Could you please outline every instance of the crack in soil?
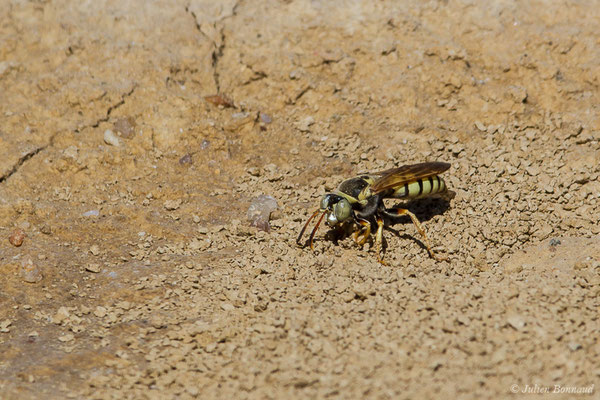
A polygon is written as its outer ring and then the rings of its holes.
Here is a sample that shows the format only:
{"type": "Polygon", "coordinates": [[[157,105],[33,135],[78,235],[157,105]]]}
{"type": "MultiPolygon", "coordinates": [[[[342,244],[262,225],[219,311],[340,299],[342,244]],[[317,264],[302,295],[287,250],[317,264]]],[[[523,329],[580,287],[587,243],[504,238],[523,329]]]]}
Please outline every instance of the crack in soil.
{"type": "Polygon", "coordinates": [[[21,157],[19,159],[12,167],[11,169],[0,177],[0,183],[3,183],[5,181],[18,171],[23,164],[30,159],[39,153],[44,150],[49,146],[50,146],[53,140],[53,136],[49,143],[37,148],[30,151],[21,157]]]}
{"type": "MultiPolygon", "coordinates": [[[[221,93],[221,89],[219,67],[219,63],[223,55],[226,44],[226,36],[224,32],[224,27],[221,25],[218,30],[219,37],[220,35],[219,44],[203,31],[195,12],[191,11],[188,4],[185,8],[186,13],[190,14],[194,20],[195,26],[198,32],[212,43],[213,48],[211,65],[213,72],[213,81],[214,79],[217,94],[221,93]]],[[[230,15],[226,15],[212,23],[212,27],[217,31],[217,25],[224,21],[237,15],[237,9],[240,3],[241,2],[236,2],[232,8],[230,15]]]]}
{"type": "MultiPolygon", "coordinates": [[[[93,124],[92,123],[91,127],[95,128],[99,126],[102,122],[104,122],[108,121],[112,112],[116,109],[125,104],[125,100],[132,95],[136,88],[136,84],[135,86],[134,84],[130,91],[126,93],[121,96],[121,100],[115,104],[110,106],[107,110],[106,115],[105,117],[98,120],[93,124]]],[[[82,129],[89,127],[87,126],[82,129]]],[[[80,130],[76,131],[79,133],[80,130]]]]}
{"type": "MultiPolygon", "coordinates": [[[[57,132],[50,137],[50,139],[47,144],[38,147],[28,152],[18,159],[17,161],[7,172],[0,176],[0,184],[4,182],[18,171],[23,164],[44,150],[52,145],[57,134],[57,132]]],[[[121,96],[121,100],[107,109],[106,116],[98,120],[93,124],[82,127],[84,128],[76,129],[75,132],[79,133],[83,130],[90,127],[97,128],[100,124],[100,123],[108,121],[112,112],[124,104],[127,98],[131,96],[136,89],[136,85],[134,85],[129,92],[126,93],[121,96]]]]}
{"type": "Polygon", "coordinates": [[[252,65],[245,63],[242,64],[247,68],[252,71],[252,72],[255,76],[251,77],[248,81],[243,83],[243,85],[247,85],[252,82],[258,81],[264,79],[268,77],[268,74],[264,72],[259,70],[255,70],[252,65]]]}
{"type": "Polygon", "coordinates": [[[0,184],[4,182],[13,175],[18,172],[18,171],[24,163],[32,158],[49,147],[51,147],[53,144],[58,132],[54,132],[47,143],[32,150],[28,152],[21,157],[17,161],[12,167],[12,168],[1,176],[0,177],[0,184]]]}
{"type": "Polygon", "coordinates": [[[213,78],[215,82],[217,93],[221,93],[220,86],[220,75],[218,69],[218,65],[221,58],[223,54],[223,51],[225,47],[225,36],[222,26],[219,32],[221,37],[220,44],[217,48],[215,43],[212,44],[215,45],[215,49],[212,54],[212,58],[213,78]]]}
{"type": "Polygon", "coordinates": [[[310,90],[313,89],[312,85],[308,84],[292,99],[288,99],[290,100],[286,103],[293,105],[294,104],[303,96],[310,90]]]}

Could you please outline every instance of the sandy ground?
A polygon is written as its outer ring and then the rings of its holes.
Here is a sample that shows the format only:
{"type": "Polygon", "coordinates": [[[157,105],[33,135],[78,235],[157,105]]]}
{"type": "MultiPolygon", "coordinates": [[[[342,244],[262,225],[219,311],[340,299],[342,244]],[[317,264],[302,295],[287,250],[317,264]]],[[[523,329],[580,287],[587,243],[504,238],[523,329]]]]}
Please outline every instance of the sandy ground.
{"type": "Polygon", "coordinates": [[[451,398],[592,398],[600,391],[600,299],[600,90],[600,7],[592,2],[436,1],[153,1],[4,1],[0,3],[0,398],[189,399],[371,398],[384,399],[451,398]],[[371,241],[361,249],[349,237],[336,239],[324,228],[318,233],[314,253],[295,244],[296,235],[325,192],[356,173],[433,160],[452,163],[444,178],[456,195],[451,199],[423,199],[408,206],[421,220],[442,261],[430,259],[413,224],[402,219],[385,233],[387,266],[378,265],[371,241]],[[247,209],[262,193],[277,199],[269,233],[249,226],[247,209]]]}

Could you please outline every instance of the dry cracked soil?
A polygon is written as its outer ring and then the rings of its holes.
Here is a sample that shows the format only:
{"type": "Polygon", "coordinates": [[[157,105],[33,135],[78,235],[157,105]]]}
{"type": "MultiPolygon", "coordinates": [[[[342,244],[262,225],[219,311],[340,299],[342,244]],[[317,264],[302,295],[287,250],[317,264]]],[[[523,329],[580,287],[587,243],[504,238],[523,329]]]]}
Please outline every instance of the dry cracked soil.
{"type": "Polygon", "coordinates": [[[24,1],[0,1],[0,398],[5,399],[260,399],[593,398],[600,389],[599,297],[600,293],[600,7],[597,1],[305,1],[24,1]],[[350,236],[321,227],[313,250],[296,246],[296,237],[324,193],[361,171],[374,171],[426,161],[445,161],[452,166],[443,176],[453,196],[412,201],[407,207],[420,218],[441,262],[428,256],[423,240],[409,219],[400,219],[384,232],[386,265],[378,264],[372,240],[360,248],[350,236]],[[278,207],[253,227],[247,209],[261,194],[273,197],[278,207]]]}

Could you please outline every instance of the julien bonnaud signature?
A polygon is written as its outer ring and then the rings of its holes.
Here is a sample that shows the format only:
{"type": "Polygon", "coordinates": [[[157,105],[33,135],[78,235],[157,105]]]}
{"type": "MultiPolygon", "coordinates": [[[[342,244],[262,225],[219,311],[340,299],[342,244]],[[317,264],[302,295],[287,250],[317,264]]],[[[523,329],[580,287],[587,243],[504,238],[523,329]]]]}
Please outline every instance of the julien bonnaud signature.
{"type": "Polygon", "coordinates": [[[537,384],[531,385],[527,384],[523,385],[512,384],[510,389],[512,393],[535,394],[550,394],[548,393],[557,394],[592,394],[594,391],[594,384],[587,386],[572,386],[556,384],[555,385],[547,386],[537,384]]]}

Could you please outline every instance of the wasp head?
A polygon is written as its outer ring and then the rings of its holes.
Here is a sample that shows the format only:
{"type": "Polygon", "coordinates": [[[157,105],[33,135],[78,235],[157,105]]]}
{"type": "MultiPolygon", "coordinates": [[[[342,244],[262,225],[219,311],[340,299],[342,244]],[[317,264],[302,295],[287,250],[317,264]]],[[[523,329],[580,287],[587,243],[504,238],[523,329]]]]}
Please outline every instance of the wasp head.
{"type": "Polygon", "coordinates": [[[352,207],[349,201],[343,197],[333,193],[326,193],[321,200],[320,208],[313,213],[307,221],[301,231],[296,241],[298,245],[302,245],[301,240],[302,236],[309,224],[311,220],[321,213],[321,215],[311,233],[309,240],[311,249],[313,249],[313,239],[324,217],[327,216],[327,220],[326,222],[329,226],[333,227],[345,221],[353,215],[352,211],[352,207]]]}
{"type": "Polygon", "coordinates": [[[348,200],[341,196],[332,193],[328,193],[323,196],[320,207],[320,212],[327,212],[327,224],[332,227],[347,220],[352,214],[352,208],[348,200]]]}

